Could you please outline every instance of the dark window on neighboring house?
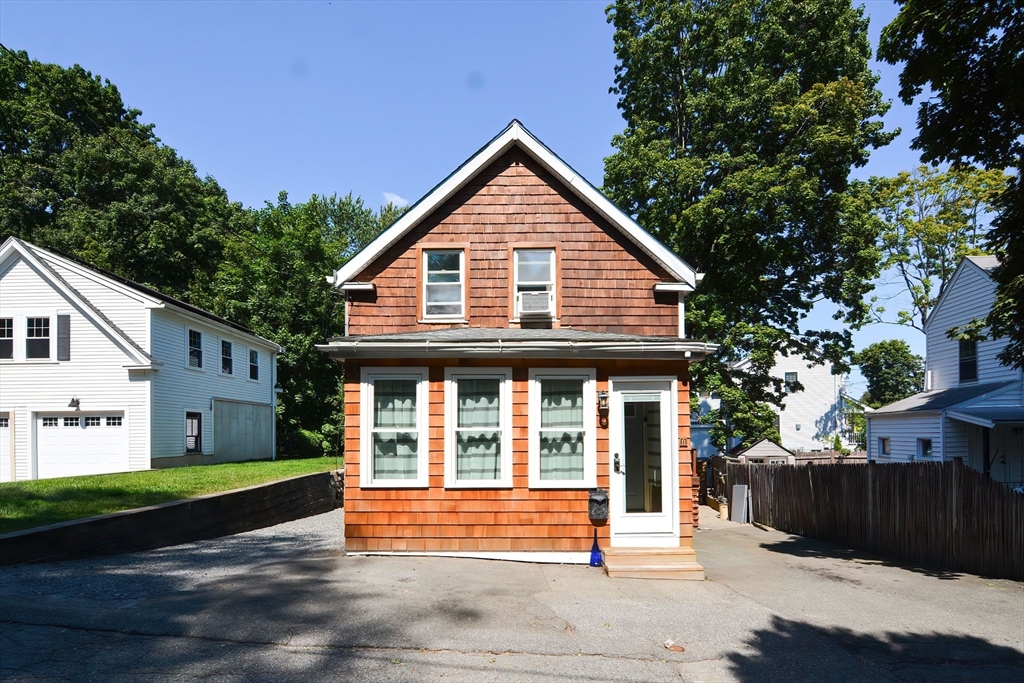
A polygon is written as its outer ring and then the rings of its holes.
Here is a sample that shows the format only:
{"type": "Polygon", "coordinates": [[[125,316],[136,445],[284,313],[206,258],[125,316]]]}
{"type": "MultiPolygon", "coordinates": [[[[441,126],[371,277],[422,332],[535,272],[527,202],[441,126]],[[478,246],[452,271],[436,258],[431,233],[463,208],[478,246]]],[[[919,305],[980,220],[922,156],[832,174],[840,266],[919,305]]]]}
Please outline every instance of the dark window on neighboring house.
{"type": "Polygon", "coordinates": [[[186,432],[186,453],[202,453],[201,434],[201,413],[191,412],[187,412],[185,420],[186,432]]]}
{"type": "Polygon", "coordinates": [[[47,316],[40,318],[27,318],[26,329],[26,358],[33,359],[46,359],[50,358],[50,320],[47,316]]]}
{"type": "Polygon", "coordinates": [[[917,458],[930,458],[932,455],[932,439],[917,439],[917,458]]]}
{"type": "Polygon", "coordinates": [[[189,367],[198,368],[203,368],[202,347],[202,335],[199,331],[188,329],[189,353],[188,361],[189,367]]]}
{"type": "Polygon", "coordinates": [[[974,381],[978,380],[977,356],[977,340],[959,340],[959,379],[960,383],[974,381]]]}
{"type": "Polygon", "coordinates": [[[882,437],[878,439],[878,447],[879,455],[884,456],[890,456],[890,439],[886,437],[882,437]]]}
{"type": "Polygon", "coordinates": [[[798,372],[786,372],[784,375],[784,392],[789,393],[793,392],[798,381],[798,372]]]}
{"type": "Polygon", "coordinates": [[[13,318],[0,318],[0,359],[12,359],[14,347],[13,341],[14,327],[14,323],[13,318]]]}
{"type": "Polygon", "coordinates": [[[259,380],[259,369],[258,352],[254,350],[249,350],[249,378],[252,380],[259,380]]]}
{"type": "Polygon", "coordinates": [[[97,427],[101,426],[101,417],[97,416],[90,416],[85,418],[85,427],[97,427]]]}
{"type": "Polygon", "coordinates": [[[233,350],[231,342],[221,340],[221,349],[222,363],[221,372],[225,374],[233,374],[233,350]]]}

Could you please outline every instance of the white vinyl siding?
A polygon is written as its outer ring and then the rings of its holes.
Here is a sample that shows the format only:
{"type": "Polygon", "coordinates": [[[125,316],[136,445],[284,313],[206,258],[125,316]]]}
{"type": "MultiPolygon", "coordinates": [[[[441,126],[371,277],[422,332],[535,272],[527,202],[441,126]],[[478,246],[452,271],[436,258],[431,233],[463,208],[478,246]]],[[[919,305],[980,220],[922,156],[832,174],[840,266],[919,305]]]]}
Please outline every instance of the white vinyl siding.
{"type": "Polygon", "coordinates": [[[869,417],[870,425],[869,458],[881,462],[909,462],[917,459],[918,439],[932,439],[933,460],[938,458],[941,452],[941,438],[940,415],[922,415],[918,416],[869,417]],[[880,438],[890,438],[890,456],[887,458],[879,454],[878,442],[880,438]]]}
{"type": "Polygon", "coordinates": [[[785,356],[778,354],[771,374],[784,382],[798,381],[804,388],[797,392],[786,386],[782,409],[775,409],[778,414],[781,446],[792,451],[831,450],[833,437],[841,431],[842,397],[846,376],[832,374],[831,364],[813,365],[803,358],[795,355],[785,356]]]}
{"type": "MultiPolygon", "coordinates": [[[[968,323],[976,317],[984,317],[992,307],[995,297],[996,285],[986,273],[970,262],[965,262],[949,285],[938,306],[932,312],[926,324],[927,367],[931,374],[931,390],[940,390],[959,386],[960,354],[959,341],[946,338],[948,330],[968,323]]],[[[1005,347],[1008,341],[1004,339],[978,341],[977,346],[977,383],[982,384],[1020,378],[1020,371],[1000,364],[996,357],[1005,347]]]]}

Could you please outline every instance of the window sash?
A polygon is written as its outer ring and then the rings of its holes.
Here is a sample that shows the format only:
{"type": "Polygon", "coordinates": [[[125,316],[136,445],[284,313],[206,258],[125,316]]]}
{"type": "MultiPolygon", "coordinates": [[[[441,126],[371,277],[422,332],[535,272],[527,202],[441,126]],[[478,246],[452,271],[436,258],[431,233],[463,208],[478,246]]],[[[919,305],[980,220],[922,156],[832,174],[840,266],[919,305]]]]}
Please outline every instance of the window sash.
{"type": "Polygon", "coordinates": [[[189,367],[198,368],[203,368],[202,347],[202,333],[196,330],[188,329],[188,363],[189,367]]]}
{"type": "Polygon", "coordinates": [[[50,317],[30,317],[26,319],[26,359],[50,359],[50,317]]]}
{"type": "Polygon", "coordinates": [[[223,340],[221,342],[221,372],[228,375],[233,374],[233,347],[232,342],[223,340]]]}
{"type": "Polygon", "coordinates": [[[14,343],[14,322],[13,318],[0,318],[0,359],[13,359],[14,343]]]}
{"type": "Polygon", "coordinates": [[[361,486],[396,487],[426,486],[426,427],[426,368],[402,368],[399,373],[380,368],[362,368],[362,413],[365,426],[361,436],[362,467],[360,476],[361,486]]]}
{"type": "Polygon", "coordinates": [[[258,381],[259,377],[259,373],[258,352],[250,349],[249,354],[249,379],[258,381]]]}
{"type": "Polygon", "coordinates": [[[465,254],[463,250],[432,250],[423,252],[424,310],[424,317],[464,317],[465,304],[465,254]],[[457,257],[457,269],[453,268],[452,256],[457,257]]]}
{"type": "Polygon", "coordinates": [[[959,358],[959,382],[974,381],[978,379],[977,350],[977,342],[974,340],[960,340],[958,352],[959,358]]]}
{"type": "Polygon", "coordinates": [[[530,370],[528,395],[529,407],[528,435],[529,439],[528,461],[529,484],[530,488],[591,488],[596,485],[596,372],[592,369],[543,369],[530,370]]]}
{"type": "Polygon", "coordinates": [[[515,267],[517,291],[551,291],[554,287],[555,261],[555,249],[515,249],[515,267]]]}
{"type": "Polygon", "coordinates": [[[445,485],[452,488],[508,488],[512,487],[511,438],[511,368],[447,368],[445,375],[445,485]]]}

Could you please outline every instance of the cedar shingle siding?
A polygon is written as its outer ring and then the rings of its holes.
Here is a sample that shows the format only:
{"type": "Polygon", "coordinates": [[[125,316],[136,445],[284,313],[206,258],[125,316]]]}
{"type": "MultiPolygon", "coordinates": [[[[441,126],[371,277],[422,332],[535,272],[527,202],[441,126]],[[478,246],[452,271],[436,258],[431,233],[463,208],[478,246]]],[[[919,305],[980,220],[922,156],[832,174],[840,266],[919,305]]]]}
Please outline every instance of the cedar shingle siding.
{"type": "Polygon", "coordinates": [[[358,280],[375,282],[376,293],[350,293],[349,335],[366,335],[442,328],[447,325],[419,324],[417,247],[442,247],[447,244],[468,245],[469,286],[466,295],[469,327],[508,327],[512,317],[510,293],[511,269],[510,247],[525,243],[557,243],[559,247],[557,294],[560,310],[560,325],[598,331],[670,336],[678,335],[678,308],[675,294],[654,294],[653,284],[672,279],[656,262],[631,243],[526,154],[515,148],[504,154],[360,274],[358,280]]]}

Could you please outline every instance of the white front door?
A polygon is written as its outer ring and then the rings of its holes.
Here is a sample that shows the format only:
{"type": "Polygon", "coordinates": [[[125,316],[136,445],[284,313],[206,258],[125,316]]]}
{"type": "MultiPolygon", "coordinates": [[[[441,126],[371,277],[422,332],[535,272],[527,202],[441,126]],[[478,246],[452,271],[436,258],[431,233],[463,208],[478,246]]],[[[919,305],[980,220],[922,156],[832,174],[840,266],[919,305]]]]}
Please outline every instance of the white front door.
{"type": "Polygon", "coordinates": [[[127,423],[124,411],[109,411],[100,413],[38,413],[36,430],[37,475],[39,479],[120,472],[128,471],[127,423]]]}
{"type": "Polygon", "coordinates": [[[616,547],[653,547],[678,545],[679,524],[678,503],[679,495],[677,451],[676,445],[677,417],[675,382],[674,378],[611,378],[610,383],[610,421],[609,428],[610,468],[609,491],[611,546],[616,547]]]}

